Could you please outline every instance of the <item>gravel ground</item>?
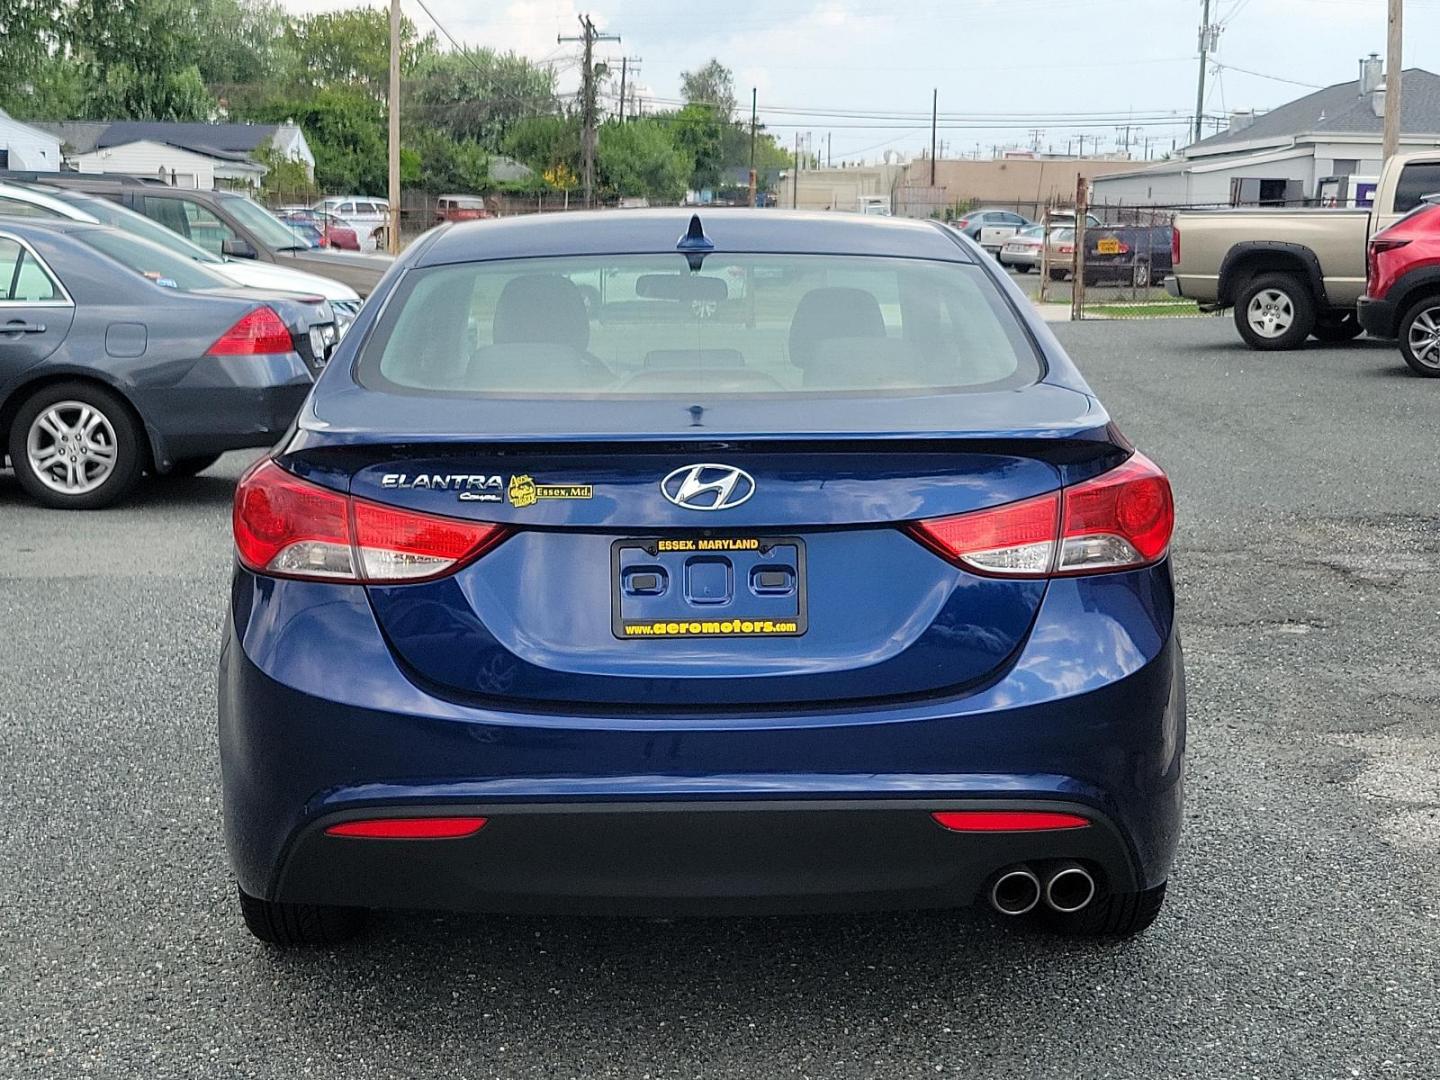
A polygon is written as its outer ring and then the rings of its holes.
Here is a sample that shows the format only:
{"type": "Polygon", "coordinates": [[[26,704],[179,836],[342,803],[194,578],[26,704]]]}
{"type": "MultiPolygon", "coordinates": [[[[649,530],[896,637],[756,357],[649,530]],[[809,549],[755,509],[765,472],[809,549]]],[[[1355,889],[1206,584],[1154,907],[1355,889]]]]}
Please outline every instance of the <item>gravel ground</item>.
{"type": "Polygon", "coordinates": [[[200,479],[152,484],[140,500],[113,513],[60,515],[29,506],[8,473],[0,480],[0,1077],[345,1077],[904,1078],[925,1076],[1299,1078],[1440,1077],[1440,671],[1432,661],[1440,598],[1436,500],[1440,383],[1406,377],[1392,348],[1370,344],[1270,357],[1243,351],[1226,320],[1061,325],[1058,330],[1126,432],[1171,472],[1179,495],[1178,572],[1190,683],[1191,747],[1187,828],[1166,912],[1146,936],[1125,944],[1061,941],[968,912],[811,919],[652,922],[383,916],[362,943],[329,953],[277,955],[248,938],[235,912],[219,834],[213,676],[228,564],[227,498],[247,455],[232,455],[200,479]]]}

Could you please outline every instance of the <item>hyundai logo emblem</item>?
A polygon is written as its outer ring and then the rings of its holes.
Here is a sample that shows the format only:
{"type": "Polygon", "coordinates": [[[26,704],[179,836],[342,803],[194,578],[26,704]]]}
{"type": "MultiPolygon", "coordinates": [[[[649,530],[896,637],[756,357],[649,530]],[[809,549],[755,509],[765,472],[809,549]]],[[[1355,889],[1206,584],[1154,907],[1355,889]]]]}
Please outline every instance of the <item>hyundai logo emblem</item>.
{"type": "Polygon", "coordinates": [[[731,509],[745,503],[755,493],[755,481],[746,471],[724,464],[704,463],[681,467],[668,474],[661,482],[661,490],[667,500],[684,509],[699,511],[715,511],[731,509]]]}

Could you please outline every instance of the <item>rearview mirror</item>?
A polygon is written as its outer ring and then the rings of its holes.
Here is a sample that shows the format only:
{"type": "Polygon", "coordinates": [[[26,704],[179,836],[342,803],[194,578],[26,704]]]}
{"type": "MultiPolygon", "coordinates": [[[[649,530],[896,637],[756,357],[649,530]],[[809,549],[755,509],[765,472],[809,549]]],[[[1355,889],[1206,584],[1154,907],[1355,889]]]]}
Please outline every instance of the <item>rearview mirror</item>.
{"type": "Polygon", "coordinates": [[[728,296],[728,287],[725,281],[719,278],[678,273],[674,274],[646,274],[639,277],[636,283],[636,295],[643,298],[677,301],[693,301],[716,302],[725,300],[728,296]]]}

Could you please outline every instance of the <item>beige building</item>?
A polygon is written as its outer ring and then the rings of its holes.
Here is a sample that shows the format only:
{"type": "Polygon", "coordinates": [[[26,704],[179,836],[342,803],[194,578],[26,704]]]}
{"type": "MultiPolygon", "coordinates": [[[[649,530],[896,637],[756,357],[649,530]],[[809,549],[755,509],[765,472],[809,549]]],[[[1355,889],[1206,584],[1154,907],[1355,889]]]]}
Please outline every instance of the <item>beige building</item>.
{"type": "Polygon", "coordinates": [[[1079,175],[1089,178],[1134,170],[1137,164],[1130,160],[1054,158],[1039,157],[986,160],[942,159],[935,161],[935,185],[930,184],[931,162],[923,158],[908,163],[837,167],[799,172],[797,193],[789,177],[779,186],[778,206],[815,210],[856,210],[861,196],[890,195],[892,212],[900,216],[927,217],[957,205],[972,204],[1010,207],[1033,216],[1051,200],[1072,201],[1079,175]]]}

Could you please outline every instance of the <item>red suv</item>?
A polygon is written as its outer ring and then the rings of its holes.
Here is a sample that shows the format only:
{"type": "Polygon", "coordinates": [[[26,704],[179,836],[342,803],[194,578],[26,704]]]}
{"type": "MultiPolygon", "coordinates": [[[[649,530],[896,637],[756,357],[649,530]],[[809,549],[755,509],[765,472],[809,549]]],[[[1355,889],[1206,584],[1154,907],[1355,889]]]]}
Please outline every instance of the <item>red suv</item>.
{"type": "Polygon", "coordinates": [[[1400,350],[1408,366],[1418,375],[1440,378],[1440,205],[1425,203],[1371,239],[1368,252],[1368,294],[1359,300],[1358,317],[1361,324],[1372,336],[1398,339],[1400,350]]]}

